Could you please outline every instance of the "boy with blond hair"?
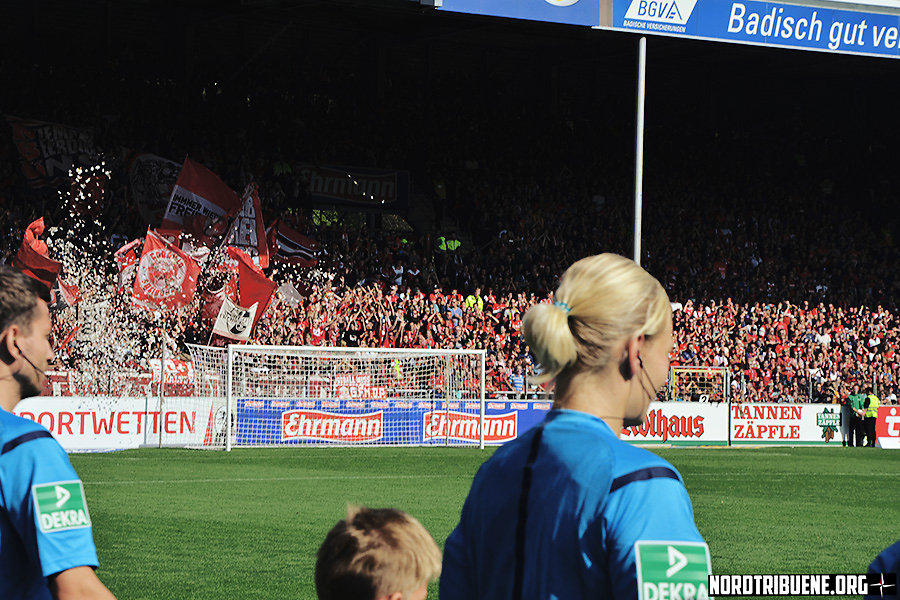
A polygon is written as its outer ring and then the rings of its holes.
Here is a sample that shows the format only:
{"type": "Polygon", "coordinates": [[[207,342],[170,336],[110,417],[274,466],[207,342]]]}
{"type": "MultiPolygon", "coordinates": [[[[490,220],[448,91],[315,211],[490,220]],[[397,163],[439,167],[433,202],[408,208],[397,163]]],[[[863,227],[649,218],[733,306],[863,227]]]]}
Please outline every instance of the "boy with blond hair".
{"type": "Polygon", "coordinates": [[[427,593],[427,584],[439,577],[441,569],[441,553],[432,536],[414,517],[395,509],[374,509],[350,506],[345,519],[338,522],[327,535],[318,552],[315,573],[315,583],[319,600],[425,600],[427,593]]]}

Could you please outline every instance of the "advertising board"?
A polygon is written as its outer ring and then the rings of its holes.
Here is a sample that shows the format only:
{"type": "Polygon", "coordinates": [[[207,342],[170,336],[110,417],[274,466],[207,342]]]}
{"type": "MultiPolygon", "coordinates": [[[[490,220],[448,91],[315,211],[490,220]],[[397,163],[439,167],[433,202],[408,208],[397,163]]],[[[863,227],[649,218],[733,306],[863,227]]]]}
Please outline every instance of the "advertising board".
{"type": "MultiPolygon", "coordinates": [[[[462,400],[452,401],[421,399],[393,400],[379,399],[258,399],[247,398],[236,401],[237,418],[235,445],[354,444],[430,445],[479,444],[479,402],[462,400]]],[[[548,402],[521,402],[487,401],[485,405],[485,444],[498,445],[514,439],[524,431],[541,421],[552,404],[548,402]]]]}
{"type": "Polygon", "coordinates": [[[730,409],[731,416],[730,437],[732,445],[786,444],[797,445],[842,445],[842,437],[840,432],[841,416],[841,406],[832,404],[731,404],[730,409]]]}
{"type": "Polygon", "coordinates": [[[724,403],[664,402],[652,402],[648,410],[647,418],[641,426],[624,428],[620,436],[623,440],[634,443],[686,445],[726,445],[728,441],[728,405],[724,403]]]}
{"type": "MultiPolygon", "coordinates": [[[[236,400],[233,443],[240,446],[385,444],[390,445],[478,445],[478,401],[355,399],[246,399],[236,400]]],[[[224,447],[225,398],[166,397],[161,412],[158,397],[52,397],[42,396],[23,400],[13,412],[42,424],[70,452],[102,451],[154,446],[224,447]]],[[[840,405],[739,404],[683,402],[652,402],[646,419],[641,426],[622,429],[620,439],[635,444],[706,445],[798,445],[842,446],[840,405]]],[[[491,400],[485,402],[485,445],[502,445],[540,423],[552,406],[550,402],[491,400]]],[[[900,406],[881,406],[876,426],[879,448],[900,448],[900,406]]]]}
{"type": "Polygon", "coordinates": [[[446,11],[515,18],[520,19],[588,26],[597,26],[600,0],[442,0],[440,8],[446,11]]]}
{"type": "Polygon", "coordinates": [[[876,423],[876,446],[884,448],[900,449],[900,407],[896,406],[880,406],[878,409],[878,415],[876,423]]]}
{"type": "Polygon", "coordinates": [[[627,31],[767,46],[852,54],[861,54],[895,58],[900,57],[900,17],[894,9],[877,8],[871,12],[837,9],[810,3],[806,5],[748,0],[612,0],[611,19],[605,18],[601,10],[600,27],[627,31]]]}
{"type": "Polygon", "coordinates": [[[39,397],[24,399],[14,409],[14,414],[36,421],[47,429],[66,451],[78,452],[116,450],[158,445],[187,446],[221,445],[224,422],[224,398],[189,398],[179,397],[165,398],[161,412],[158,398],[114,397],[39,397]]]}

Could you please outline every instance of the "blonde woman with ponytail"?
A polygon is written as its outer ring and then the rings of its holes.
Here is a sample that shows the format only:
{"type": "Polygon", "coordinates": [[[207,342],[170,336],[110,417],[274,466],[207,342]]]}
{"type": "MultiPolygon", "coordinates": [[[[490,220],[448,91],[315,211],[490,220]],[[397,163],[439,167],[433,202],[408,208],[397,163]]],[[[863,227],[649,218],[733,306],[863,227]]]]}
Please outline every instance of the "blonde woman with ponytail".
{"type": "Polygon", "coordinates": [[[679,584],[680,597],[704,597],[709,569],[709,551],[694,523],[690,500],[680,475],[666,460],[618,439],[621,428],[641,424],[658,389],[666,382],[672,345],[672,320],[669,299],[659,282],[631,260],[610,253],[579,260],[566,271],[552,302],[535,305],[524,317],[524,335],[542,370],[542,379],[555,382],[555,405],[542,423],[496,451],[477,473],[457,527],[446,541],[440,599],[519,599],[648,598],[679,584]]]}

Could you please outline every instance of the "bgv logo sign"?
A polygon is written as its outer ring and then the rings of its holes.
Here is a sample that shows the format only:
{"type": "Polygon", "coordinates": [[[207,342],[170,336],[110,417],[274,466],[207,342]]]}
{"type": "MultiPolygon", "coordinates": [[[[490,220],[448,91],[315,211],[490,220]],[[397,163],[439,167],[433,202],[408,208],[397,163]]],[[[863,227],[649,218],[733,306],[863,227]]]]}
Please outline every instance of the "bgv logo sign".
{"type": "Polygon", "coordinates": [[[696,0],[632,0],[624,19],[640,20],[683,25],[687,23],[696,4],[696,0]]]}

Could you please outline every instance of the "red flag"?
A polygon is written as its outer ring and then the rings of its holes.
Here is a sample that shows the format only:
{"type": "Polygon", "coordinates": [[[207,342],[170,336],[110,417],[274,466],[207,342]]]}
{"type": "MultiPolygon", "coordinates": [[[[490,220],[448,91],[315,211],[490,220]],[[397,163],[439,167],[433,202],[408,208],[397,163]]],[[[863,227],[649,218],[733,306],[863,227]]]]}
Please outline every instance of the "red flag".
{"type": "Polygon", "coordinates": [[[224,285],[216,289],[203,289],[201,292],[201,319],[208,321],[215,321],[220,311],[226,296],[224,285]]]}
{"type": "Polygon", "coordinates": [[[186,159],[172,192],[162,224],[163,229],[181,229],[186,225],[185,220],[194,215],[200,215],[214,221],[220,218],[233,216],[241,209],[241,202],[239,197],[211,171],[196,162],[186,159]]]}
{"type": "Polygon", "coordinates": [[[57,278],[57,287],[58,289],[53,292],[57,292],[55,304],[59,306],[63,304],[67,306],[74,306],[83,299],[81,292],[76,285],[66,283],[61,276],[57,278]]]}
{"type": "Polygon", "coordinates": [[[43,216],[30,224],[24,234],[22,244],[11,264],[15,268],[27,275],[45,284],[51,290],[62,268],[61,262],[48,258],[49,251],[46,243],[39,239],[45,228],[43,216]]]}
{"type": "Polygon", "coordinates": [[[248,255],[239,249],[229,247],[226,252],[238,262],[239,306],[251,308],[256,302],[258,305],[253,322],[253,329],[261,317],[267,310],[269,303],[277,288],[277,284],[267,278],[262,272],[252,261],[248,255]]]}
{"type": "Polygon", "coordinates": [[[139,248],[144,238],[139,238],[126,244],[117,250],[114,254],[118,268],[119,275],[118,286],[120,292],[124,290],[126,284],[133,274],[136,269],[139,258],[139,248]]]}
{"type": "Polygon", "coordinates": [[[228,229],[228,216],[215,217],[211,217],[201,214],[187,216],[184,219],[184,232],[193,236],[195,243],[199,246],[212,247],[218,245],[221,240],[228,229]]]}
{"type": "Polygon", "coordinates": [[[250,183],[244,191],[242,208],[232,224],[224,241],[225,246],[233,247],[243,250],[255,264],[264,269],[269,266],[269,247],[262,215],[257,187],[255,183],[250,183]]]}
{"type": "Polygon", "coordinates": [[[178,247],[181,245],[181,241],[182,231],[180,227],[172,228],[165,228],[161,226],[155,229],[154,233],[159,237],[168,243],[178,247]]]}
{"type": "Polygon", "coordinates": [[[315,255],[321,248],[320,244],[315,240],[299,233],[280,220],[276,220],[267,230],[270,253],[274,260],[304,267],[311,267],[316,265],[317,261],[315,255]]]}
{"type": "Polygon", "coordinates": [[[83,323],[78,323],[58,346],[55,351],[57,353],[61,352],[75,337],[78,331],[81,327],[83,323]]]}
{"type": "Polygon", "coordinates": [[[192,259],[176,247],[164,241],[153,232],[148,230],[135,281],[134,292],[135,303],[146,308],[164,307],[172,309],[188,304],[193,298],[200,270],[199,265],[192,259]]]}

